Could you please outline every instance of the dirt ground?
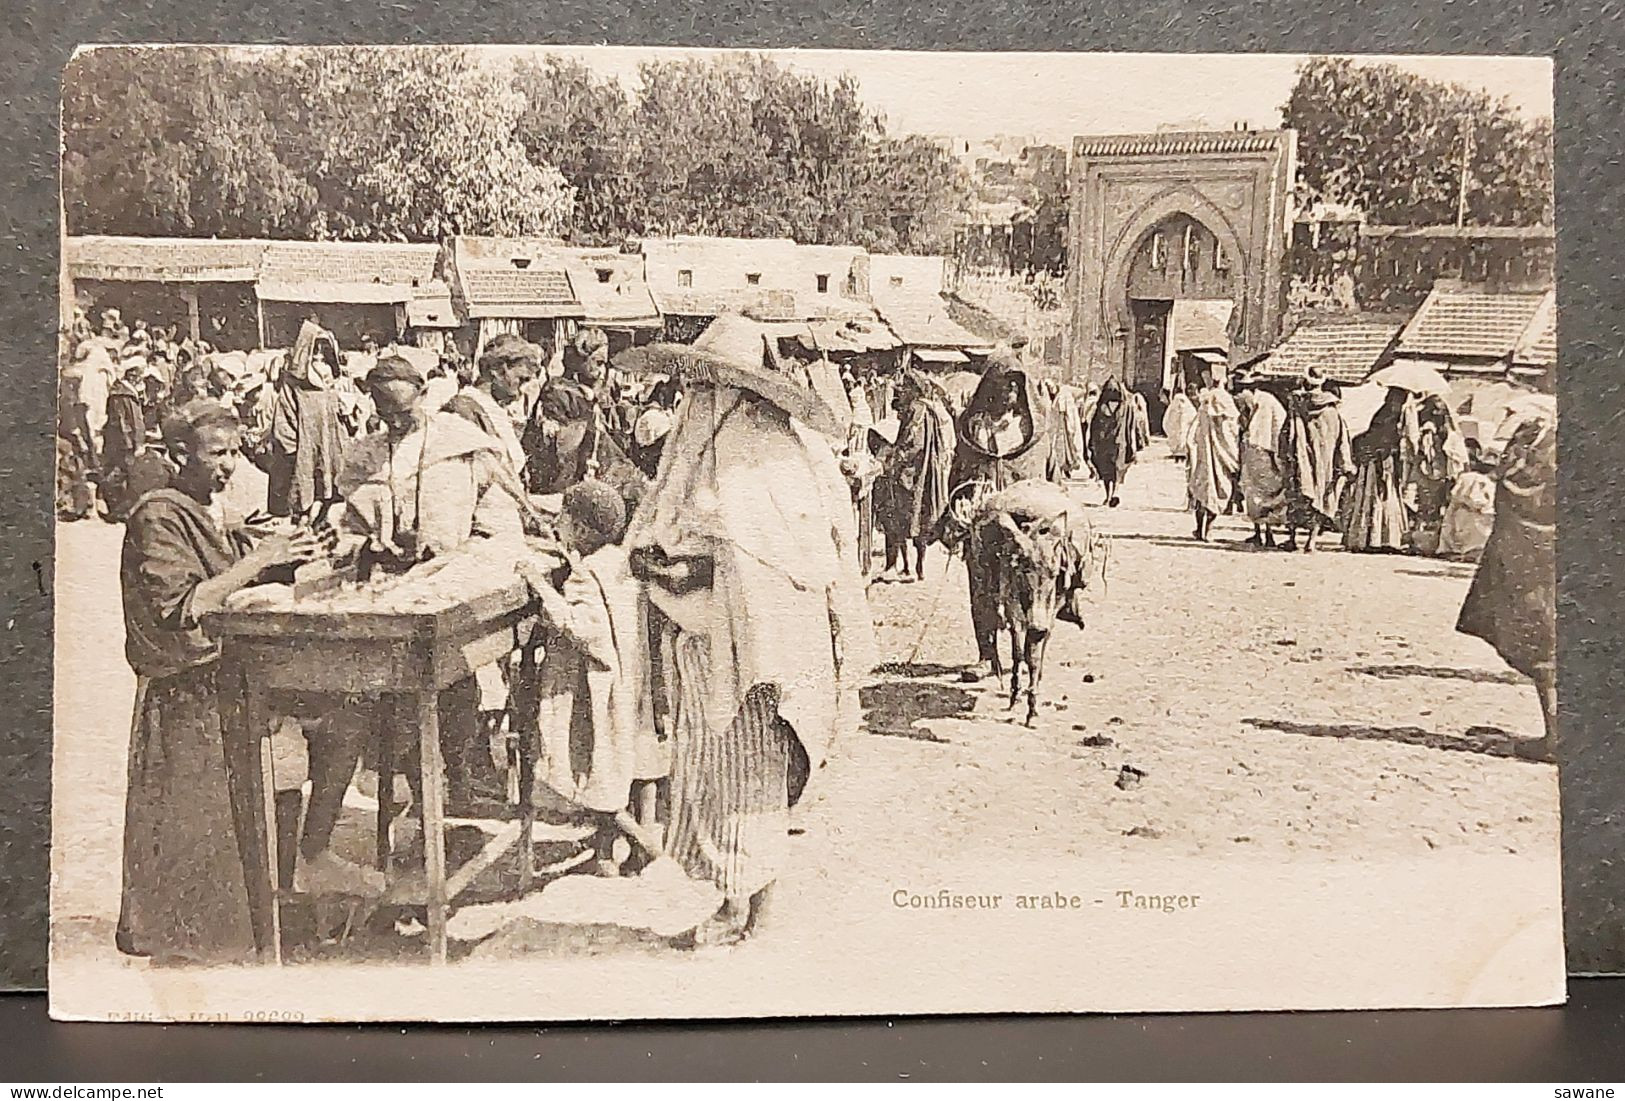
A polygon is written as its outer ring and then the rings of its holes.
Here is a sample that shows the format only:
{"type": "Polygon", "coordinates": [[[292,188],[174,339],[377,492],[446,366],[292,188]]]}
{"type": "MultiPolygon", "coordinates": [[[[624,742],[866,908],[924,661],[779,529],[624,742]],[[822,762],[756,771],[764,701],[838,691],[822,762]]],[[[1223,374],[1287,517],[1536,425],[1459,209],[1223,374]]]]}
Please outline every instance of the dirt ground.
{"type": "MultiPolygon", "coordinates": [[[[865,694],[866,733],[855,740],[829,802],[870,797],[858,777],[876,772],[899,778],[894,808],[959,852],[1171,851],[1226,859],[1246,853],[1285,858],[1297,853],[1380,859],[1432,851],[1501,852],[1551,843],[1557,829],[1555,768],[1511,758],[1513,743],[1543,731],[1534,690],[1486,645],[1453,630],[1473,567],[1431,559],[1344,554],[1325,536],[1314,555],[1255,549],[1242,543],[1252,529],[1239,518],[1221,519],[1214,543],[1196,543],[1183,499],[1183,470],[1158,447],[1131,470],[1120,509],[1090,508],[1093,523],[1113,539],[1106,586],[1094,595],[1085,630],[1059,623],[1048,651],[1039,721],[1029,730],[988,680],[969,688],[958,681],[958,666],[974,658],[962,565],[935,559],[924,583],[876,585],[871,591],[886,668],[865,694]],[[1145,779],[1125,791],[1114,786],[1123,765],[1144,771],[1145,779]]],[[[1072,492],[1098,507],[1099,485],[1078,484],[1072,492]]]]}
{"type": "MultiPolygon", "coordinates": [[[[1256,550],[1241,544],[1248,530],[1236,517],[1219,521],[1214,544],[1195,543],[1184,506],[1183,471],[1158,444],[1129,472],[1120,509],[1101,509],[1098,484],[1072,486],[1112,545],[1106,586],[1093,594],[1085,630],[1061,623],[1049,649],[1038,722],[1028,729],[992,683],[962,684],[958,670],[973,657],[963,568],[934,547],[924,583],[873,585],[871,599],[884,663],[864,692],[864,727],[838,745],[795,815],[794,868],[781,882],[770,924],[740,951],[764,963],[831,932],[832,916],[876,905],[897,887],[946,885],[1000,869],[1115,864],[1231,870],[1360,865],[1405,866],[1425,879],[1491,856],[1528,870],[1542,891],[1555,884],[1558,809],[1555,767],[1512,757],[1512,745],[1542,730],[1535,694],[1487,646],[1452,629],[1472,567],[1416,557],[1346,555],[1330,545],[1314,556],[1256,550]],[[1125,765],[1144,774],[1135,784],[1117,786],[1125,765]]],[[[89,520],[59,527],[55,887],[53,914],[58,952],[108,958],[119,893],[119,836],[133,679],[123,661],[117,578],[119,530],[89,520]]]]}

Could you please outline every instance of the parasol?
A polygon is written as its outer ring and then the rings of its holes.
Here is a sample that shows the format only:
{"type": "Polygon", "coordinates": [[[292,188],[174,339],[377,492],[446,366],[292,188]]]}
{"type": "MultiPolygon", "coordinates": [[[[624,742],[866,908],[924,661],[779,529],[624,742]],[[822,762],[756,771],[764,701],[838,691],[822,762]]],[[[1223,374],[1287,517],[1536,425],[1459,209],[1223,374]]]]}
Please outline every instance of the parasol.
{"type": "Polygon", "coordinates": [[[1437,369],[1419,361],[1400,359],[1378,370],[1366,380],[1366,384],[1404,390],[1413,394],[1448,397],[1450,390],[1449,383],[1437,369]]]}
{"type": "Polygon", "coordinates": [[[1357,386],[1344,388],[1340,395],[1339,410],[1351,434],[1356,435],[1366,430],[1386,398],[1387,387],[1368,382],[1357,386]]]}

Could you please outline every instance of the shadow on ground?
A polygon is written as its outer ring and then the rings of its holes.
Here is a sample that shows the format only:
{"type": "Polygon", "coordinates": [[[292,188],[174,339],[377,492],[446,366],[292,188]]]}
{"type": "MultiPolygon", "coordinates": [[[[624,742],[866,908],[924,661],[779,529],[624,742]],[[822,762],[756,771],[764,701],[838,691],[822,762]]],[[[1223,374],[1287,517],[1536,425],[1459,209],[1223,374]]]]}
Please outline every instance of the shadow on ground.
{"type": "Polygon", "coordinates": [[[1528,679],[1514,672],[1463,668],[1436,667],[1410,664],[1389,664],[1385,665],[1366,665],[1350,667],[1350,672],[1386,679],[1413,677],[1460,680],[1474,683],[1522,686],[1531,684],[1528,679]]]}
{"type": "Polygon", "coordinates": [[[1437,750],[1479,753],[1490,756],[1524,760],[1516,751],[1517,746],[1535,739],[1490,726],[1474,726],[1459,734],[1445,733],[1412,726],[1387,727],[1362,724],[1308,723],[1289,720],[1249,718],[1241,721],[1258,729],[1305,736],[1339,739],[1385,741],[1437,750]]]}
{"type": "Polygon", "coordinates": [[[1394,572],[1402,575],[1429,578],[1447,578],[1470,580],[1476,572],[1476,565],[1469,562],[1447,561],[1420,559],[1417,563],[1428,562],[1431,568],[1398,568],[1394,572]]]}
{"type": "Polygon", "coordinates": [[[924,679],[959,673],[960,667],[928,663],[903,663],[882,664],[876,671],[886,678],[860,689],[860,700],[864,710],[866,728],[872,733],[938,743],[947,741],[917,723],[960,716],[971,712],[975,704],[975,694],[965,688],[924,679]]]}
{"type": "Polygon", "coordinates": [[[1226,540],[1216,539],[1206,542],[1197,541],[1193,536],[1183,537],[1174,537],[1136,533],[1117,533],[1112,535],[1112,539],[1143,542],[1158,546],[1191,549],[1200,549],[1258,554],[1278,553],[1292,553],[1279,548],[1271,549],[1248,543],[1243,540],[1226,540]]]}

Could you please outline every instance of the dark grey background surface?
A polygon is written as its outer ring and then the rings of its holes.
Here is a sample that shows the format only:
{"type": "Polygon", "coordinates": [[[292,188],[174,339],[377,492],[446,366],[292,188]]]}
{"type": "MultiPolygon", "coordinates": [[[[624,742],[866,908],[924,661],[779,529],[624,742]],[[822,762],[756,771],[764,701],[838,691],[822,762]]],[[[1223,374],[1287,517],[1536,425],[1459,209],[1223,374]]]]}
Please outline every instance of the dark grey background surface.
{"type": "Polygon", "coordinates": [[[0,997],[0,1081],[58,1083],[181,1081],[359,1081],[712,1080],[1111,1081],[1527,1081],[1580,1085],[1625,1081],[1625,981],[1578,980],[1566,1008],[1492,1011],[887,1019],[774,1023],[576,1026],[551,1028],[415,1027],[409,1038],[389,1027],[76,1025],[48,1021],[40,995],[0,997]]]}
{"type": "MultiPolygon", "coordinates": [[[[12,284],[0,303],[0,360],[7,381],[0,402],[0,579],[0,685],[9,720],[0,729],[0,985],[37,986],[44,979],[49,785],[53,366],[57,252],[56,133],[59,72],[75,44],[89,42],[528,42],[1002,50],[1085,50],[1532,54],[1556,55],[1562,380],[1560,591],[1566,894],[1571,965],[1580,972],[1625,966],[1625,817],[1625,757],[1612,746],[1625,611],[1610,585],[1625,501],[1615,489],[1625,445],[1618,348],[1622,290],[1614,261],[1622,245],[1621,7],[1597,0],[1462,0],[1434,3],[1357,0],[1145,0],[1132,4],[1054,5],[1043,1],[887,0],[779,4],[734,0],[550,0],[447,0],[380,5],[302,0],[216,4],[171,0],[16,0],[7,5],[0,84],[7,119],[0,173],[5,182],[3,258],[12,284]]],[[[1409,1044],[1458,1020],[1478,1022],[1492,1064],[1522,1039],[1550,1057],[1612,1014],[1616,1034],[1625,1015],[1624,992],[1588,994],[1590,1009],[1562,1014],[1262,1018],[1256,1027],[1232,1018],[1143,1018],[1105,1028],[1100,1022],[1015,1021],[1000,1034],[1084,1035],[1121,1049],[1127,1037],[1160,1036],[1186,1054],[1171,1065],[1165,1052],[1117,1074],[1158,1074],[1226,1050],[1255,1027],[1279,1039],[1303,1027],[1409,1044]]],[[[868,1034],[872,1051],[888,1051],[882,1025],[780,1028],[769,1036],[807,1034],[828,1051],[838,1036],[846,1074],[861,1073],[845,1038],[868,1034]]],[[[31,1054],[145,1049],[145,1043],[86,1038],[149,1034],[70,1028],[31,1054]]],[[[671,1067],[721,1075],[720,1052],[758,1043],[731,1031],[726,1041],[671,1067]]],[[[979,1023],[908,1025],[912,1036],[982,1035],[979,1023]]],[[[655,1032],[685,1050],[713,1033],[655,1032]]],[[[194,1051],[221,1045],[212,1032],[175,1040],[194,1051]]],[[[421,1074],[447,1030],[406,1064],[421,1074]]],[[[549,1031],[590,1053],[593,1033],[549,1031]]],[[[1345,1076],[1379,1072],[1332,1060],[1345,1076]]],[[[371,1030],[354,1042],[377,1043],[388,1034],[371,1030]]],[[[28,1014],[28,1003],[10,1002],[3,1012],[28,1014]]],[[[587,1074],[580,1062],[553,1065],[587,1074]]],[[[29,1045],[7,1042],[8,1057],[29,1045]]],[[[1326,1058],[1344,1049],[1327,1040],[1326,1058]]]]}

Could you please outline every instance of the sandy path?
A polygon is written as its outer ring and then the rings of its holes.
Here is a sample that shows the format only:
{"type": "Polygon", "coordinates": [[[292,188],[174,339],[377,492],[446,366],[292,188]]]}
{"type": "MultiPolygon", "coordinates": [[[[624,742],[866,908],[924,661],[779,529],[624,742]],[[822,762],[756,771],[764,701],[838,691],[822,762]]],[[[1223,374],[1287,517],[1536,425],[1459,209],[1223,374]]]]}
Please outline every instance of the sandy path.
{"type": "MultiPolygon", "coordinates": [[[[1061,624],[1050,649],[1038,724],[1025,729],[992,684],[960,684],[957,668],[973,656],[962,567],[935,554],[925,583],[871,588],[884,667],[864,693],[865,727],[838,745],[796,816],[795,867],[779,884],[772,923],[744,947],[701,959],[668,953],[576,951],[557,938],[535,950],[550,979],[581,975],[574,1008],[514,1003],[520,1015],[662,1013],[649,989],[671,992],[675,1013],[940,1011],[954,1009],[1456,1003],[1500,1000],[1508,982],[1538,985],[1561,972],[1555,946],[1557,818],[1556,769],[1511,758],[1510,745],[1541,730],[1535,694],[1484,645],[1452,630],[1471,568],[1422,559],[1249,551],[1239,520],[1221,521],[1213,546],[1190,540],[1181,469],[1156,448],[1131,473],[1121,509],[1090,511],[1114,540],[1108,587],[1092,603],[1087,631],[1061,624]],[[1010,889],[1012,883],[1080,890],[1093,911],[1089,958],[1005,955],[1010,928],[896,912],[896,889],[1010,889]],[[1219,909],[1152,929],[1108,914],[1126,869],[1173,890],[1217,893],[1219,909]],[[1326,934],[1335,954],[1356,952],[1357,990],[1339,960],[1276,948],[1309,928],[1326,934]],[[1153,953],[1191,981],[1133,988],[1139,952],[1153,953]],[[1405,929],[1449,920],[1459,958],[1431,953],[1405,929]],[[1144,781],[1124,791],[1114,784],[1123,764],[1145,771],[1144,781]],[[965,974],[939,983],[928,972],[949,957],[965,974]],[[1340,939],[1331,927],[1344,916],[1360,925],[1359,940],[1340,939]],[[1280,902],[1264,919],[1249,899],[1263,894],[1280,902]]],[[[119,530],[87,521],[59,528],[56,792],[55,905],[63,959],[137,976],[108,944],[117,909],[124,764],[133,679],[123,661],[116,576],[119,530]]],[[[456,984],[426,995],[431,973],[410,968],[377,980],[370,1012],[355,1004],[351,984],[305,984],[302,995],[373,1016],[396,1015],[405,996],[486,1013],[490,1004],[456,984]]],[[[1039,941],[1065,946],[1077,927],[1043,925],[1039,941]]],[[[498,981],[540,981],[522,968],[494,972],[498,981]]],[[[146,984],[125,995],[134,1003],[155,996],[146,984]]],[[[83,987],[93,1003],[107,971],[83,987]]],[[[1086,503],[1099,500],[1096,486],[1076,486],[1086,503]]]]}

